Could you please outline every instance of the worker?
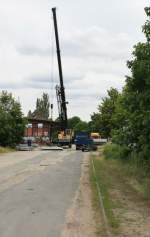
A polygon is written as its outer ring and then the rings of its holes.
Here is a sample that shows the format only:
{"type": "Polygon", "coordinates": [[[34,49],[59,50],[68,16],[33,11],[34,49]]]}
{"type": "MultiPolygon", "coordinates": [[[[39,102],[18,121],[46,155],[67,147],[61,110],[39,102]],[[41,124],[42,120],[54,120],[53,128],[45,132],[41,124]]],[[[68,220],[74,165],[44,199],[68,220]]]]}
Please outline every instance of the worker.
{"type": "Polygon", "coordinates": [[[32,143],[31,139],[28,139],[27,142],[29,149],[30,151],[32,147],[32,143]]]}

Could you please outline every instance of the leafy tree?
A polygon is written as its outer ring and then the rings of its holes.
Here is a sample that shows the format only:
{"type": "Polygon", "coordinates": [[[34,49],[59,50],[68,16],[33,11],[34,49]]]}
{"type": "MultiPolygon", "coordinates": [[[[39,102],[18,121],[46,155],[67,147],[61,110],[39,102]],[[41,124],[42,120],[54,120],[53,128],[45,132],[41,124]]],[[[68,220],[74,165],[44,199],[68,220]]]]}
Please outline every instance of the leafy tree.
{"type": "Polygon", "coordinates": [[[141,166],[141,164],[144,165],[145,170],[150,170],[150,7],[146,7],[145,9],[148,19],[142,29],[146,37],[146,41],[142,44],[141,42],[134,46],[133,54],[133,59],[127,62],[127,66],[131,71],[131,76],[126,76],[126,84],[123,89],[122,93],[118,93],[115,89],[111,89],[108,93],[108,97],[104,98],[100,106],[99,107],[99,111],[91,116],[91,125],[94,129],[96,128],[100,131],[106,136],[112,136],[112,141],[119,144],[118,149],[119,157],[126,158],[130,158],[134,157],[134,161],[141,166]]]}
{"type": "Polygon", "coordinates": [[[37,98],[36,104],[36,108],[34,112],[32,113],[30,110],[28,113],[28,117],[32,118],[43,119],[48,119],[49,117],[49,111],[50,107],[49,96],[47,93],[43,93],[42,98],[37,98]]]}
{"type": "MultiPolygon", "coordinates": [[[[126,85],[123,91],[122,98],[122,104],[119,103],[120,109],[124,114],[124,122],[120,123],[119,128],[113,133],[115,134],[114,138],[115,142],[123,144],[130,148],[130,154],[136,153],[140,160],[140,161],[148,163],[150,168],[150,20],[148,19],[142,29],[145,34],[146,38],[146,42],[142,43],[138,43],[134,48],[133,55],[133,60],[127,62],[127,66],[131,71],[131,76],[126,78],[126,85]]],[[[148,17],[150,17],[150,7],[146,7],[145,11],[148,17]]]]}
{"type": "Polygon", "coordinates": [[[20,103],[15,100],[12,96],[12,94],[11,94],[6,91],[2,91],[2,92],[0,95],[0,145],[3,146],[13,146],[21,141],[22,138],[24,134],[25,128],[25,122],[26,122],[23,117],[22,110],[21,112],[21,107],[20,103]]]}
{"type": "Polygon", "coordinates": [[[78,116],[74,116],[74,117],[68,119],[68,126],[70,129],[74,129],[76,125],[80,122],[81,122],[81,120],[78,116]]]}
{"type": "Polygon", "coordinates": [[[114,127],[115,129],[116,124],[113,121],[112,117],[114,113],[116,104],[119,94],[117,90],[113,88],[112,87],[109,91],[108,89],[108,96],[103,99],[101,104],[99,105],[98,110],[99,111],[98,113],[94,113],[91,117],[91,124],[93,124],[92,130],[95,129],[95,131],[99,131],[100,132],[102,136],[107,137],[111,137],[111,132],[114,127]]]}
{"type": "Polygon", "coordinates": [[[81,131],[85,131],[89,132],[90,131],[89,127],[89,123],[81,120],[80,117],[76,116],[73,117],[68,119],[68,127],[72,129],[76,132],[81,131]]]}
{"type": "Polygon", "coordinates": [[[87,122],[83,121],[79,121],[74,128],[75,133],[76,132],[81,131],[87,131],[88,132],[89,131],[89,127],[87,122]]]}
{"type": "Polygon", "coordinates": [[[91,116],[91,122],[90,120],[89,125],[91,132],[99,132],[101,129],[101,116],[99,112],[95,113],[94,112],[91,116]]]}

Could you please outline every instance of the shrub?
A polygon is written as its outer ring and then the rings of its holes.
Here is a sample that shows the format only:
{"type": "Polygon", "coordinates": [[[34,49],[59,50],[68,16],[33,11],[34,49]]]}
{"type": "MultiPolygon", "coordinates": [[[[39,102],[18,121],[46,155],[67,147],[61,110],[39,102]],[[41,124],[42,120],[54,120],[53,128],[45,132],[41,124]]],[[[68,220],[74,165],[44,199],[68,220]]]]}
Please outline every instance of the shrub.
{"type": "Polygon", "coordinates": [[[112,144],[114,143],[105,145],[104,150],[104,155],[106,159],[127,159],[129,158],[129,154],[130,150],[127,146],[121,146],[117,144],[112,144]]]}

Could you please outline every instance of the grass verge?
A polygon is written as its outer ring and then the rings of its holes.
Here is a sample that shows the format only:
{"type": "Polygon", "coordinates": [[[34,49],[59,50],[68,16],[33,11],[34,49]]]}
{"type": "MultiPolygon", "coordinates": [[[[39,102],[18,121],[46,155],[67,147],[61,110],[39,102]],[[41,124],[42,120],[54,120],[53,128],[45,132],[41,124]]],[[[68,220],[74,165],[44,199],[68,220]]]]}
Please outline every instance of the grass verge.
{"type": "Polygon", "coordinates": [[[90,164],[90,181],[92,193],[92,204],[94,212],[94,214],[96,225],[96,234],[95,232],[96,237],[100,237],[98,236],[105,237],[106,235],[106,231],[104,227],[104,220],[102,218],[102,214],[99,203],[99,199],[97,189],[96,182],[93,172],[92,161],[90,164]]]}
{"type": "MultiPolygon", "coordinates": [[[[119,224],[119,220],[115,217],[114,212],[115,208],[117,208],[118,204],[112,200],[110,192],[109,192],[111,187],[113,183],[113,181],[107,170],[105,166],[105,160],[101,157],[93,155],[91,155],[91,166],[90,177],[91,185],[93,193],[93,207],[94,207],[97,218],[98,218],[98,212],[102,217],[102,211],[100,205],[97,188],[96,183],[97,181],[100,188],[101,193],[103,201],[103,204],[105,212],[108,222],[110,230],[113,234],[117,235],[118,231],[119,224]],[[92,159],[93,161],[96,173],[96,180],[94,174],[92,164],[92,159]]],[[[97,236],[106,236],[106,231],[103,218],[101,218],[101,220],[102,224],[97,226],[97,236]]]]}
{"type": "MultiPolygon", "coordinates": [[[[137,222],[139,226],[140,222],[135,218],[141,215],[142,220],[143,207],[148,212],[150,202],[150,180],[149,176],[145,176],[142,171],[140,171],[138,167],[134,166],[134,164],[124,161],[120,159],[104,158],[103,148],[102,146],[99,153],[91,153],[91,159],[90,178],[93,195],[93,206],[98,219],[102,215],[97,191],[96,182],[98,182],[103,200],[103,204],[108,222],[108,223],[112,236],[122,236],[122,234],[127,232],[128,228],[128,224],[133,220],[133,222],[137,222]],[[96,172],[96,180],[92,167],[92,160],[93,160],[96,172]],[[132,218],[129,218],[131,211],[131,209],[133,214],[132,218]],[[134,210],[132,210],[133,205],[134,206],[134,210]],[[140,205],[142,208],[140,209],[140,205]]],[[[98,236],[107,236],[104,227],[97,222],[99,235],[98,236]]],[[[136,225],[130,226],[132,232],[132,227],[137,232],[136,225]]]]}
{"type": "Polygon", "coordinates": [[[118,173],[121,172],[122,176],[125,177],[126,182],[140,195],[145,199],[145,200],[150,201],[150,175],[142,165],[139,165],[137,161],[137,157],[132,157],[129,159],[122,159],[122,153],[126,152],[124,151],[126,150],[122,147],[115,144],[107,144],[104,148],[104,157],[106,158],[108,165],[109,163],[113,164],[113,167],[118,173]]]}

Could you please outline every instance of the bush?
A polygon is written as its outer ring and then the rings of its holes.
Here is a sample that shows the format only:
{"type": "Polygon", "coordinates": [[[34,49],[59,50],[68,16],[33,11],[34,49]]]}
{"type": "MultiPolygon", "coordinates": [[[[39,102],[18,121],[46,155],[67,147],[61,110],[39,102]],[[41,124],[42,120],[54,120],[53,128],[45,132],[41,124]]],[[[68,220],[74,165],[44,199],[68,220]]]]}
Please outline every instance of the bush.
{"type": "Polygon", "coordinates": [[[115,144],[111,143],[113,144],[109,144],[105,145],[104,150],[104,155],[106,159],[127,159],[129,158],[129,154],[130,150],[128,147],[124,146],[122,146],[115,144]]]}
{"type": "Polygon", "coordinates": [[[133,166],[134,163],[135,166],[141,170],[142,170],[142,173],[147,176],[148,173],[149,175],[150,167],[150,159],[147,158],[147,153],[146,155],[144,151],[139,152],[133,151],[132,152],[130,155],[130,159],[133,166]]]}
{"type": "Polygon", "coordinates": [[[126,146],[120,145],[113,143],[111,144],[109,144],[105,145],[103,152],[105,158],[108,159],[116,159],[124,161],[129,161],[125,164],[128,164],[129,173],[139,173],[139,176],[146,176],[149,174],[150,168],[150,161],[143,156],[145,155],[142,150],[142,152],[137,152],[136,150],[132,151],[126,146]]]}

